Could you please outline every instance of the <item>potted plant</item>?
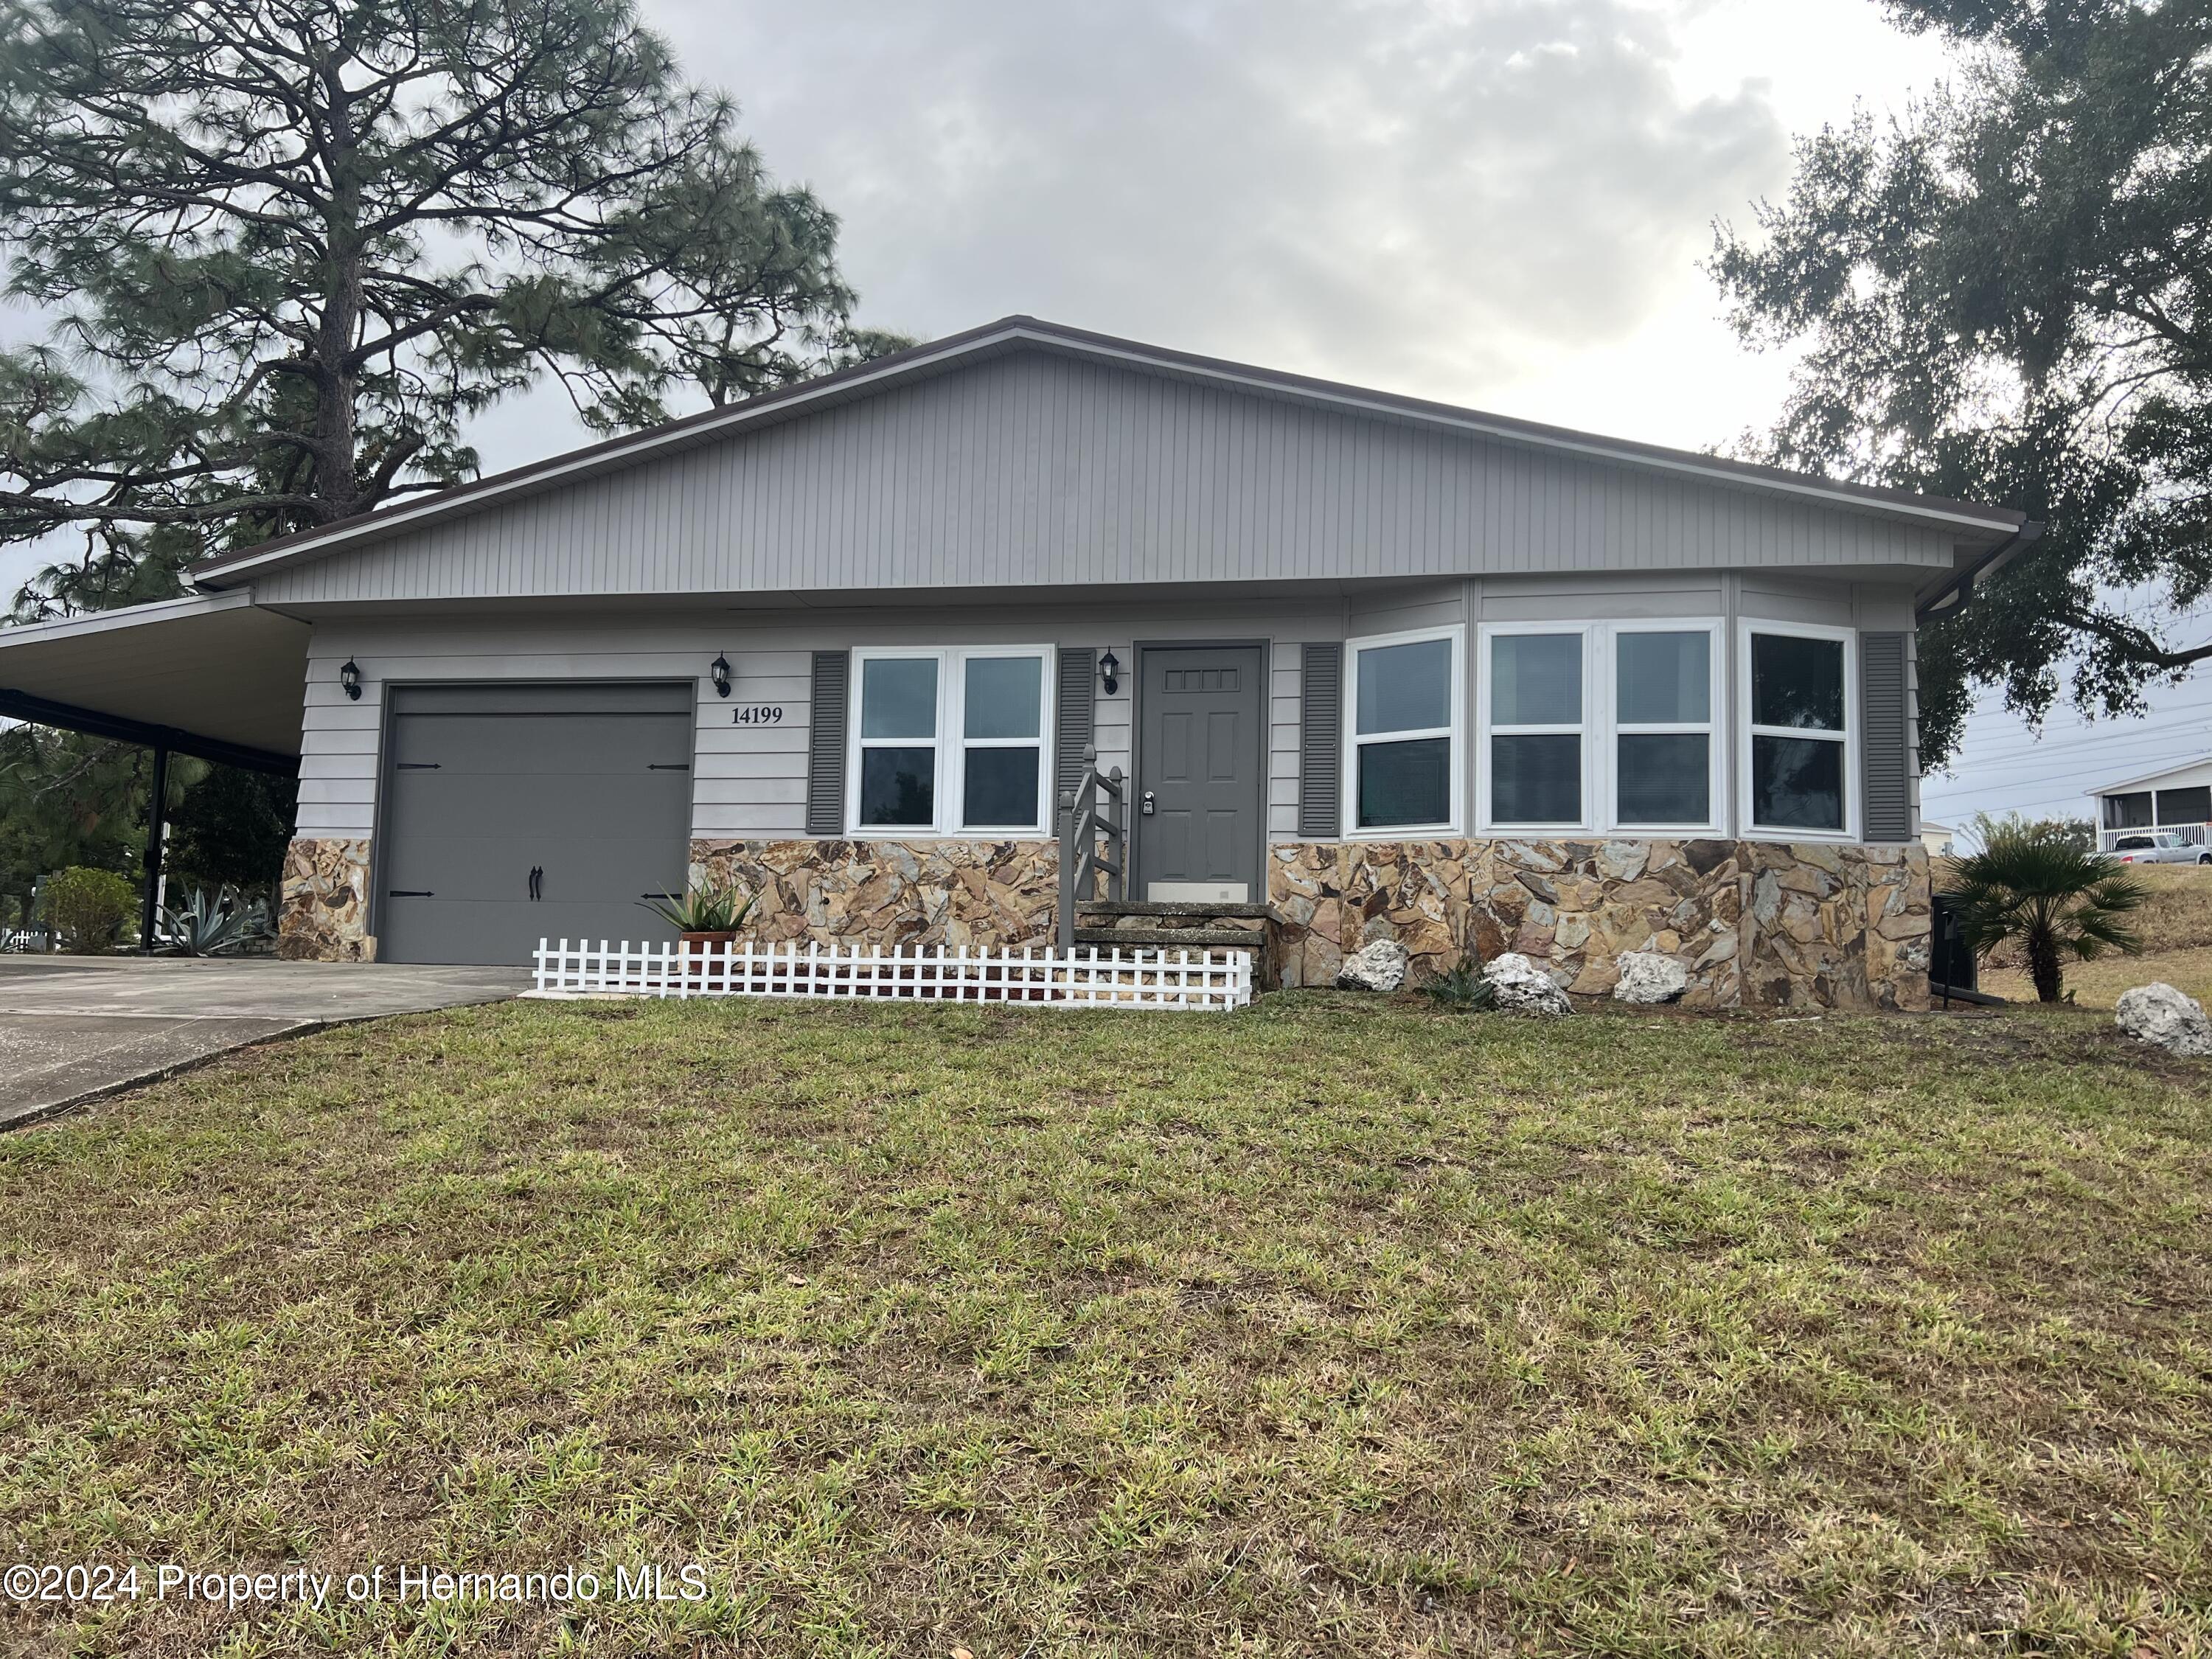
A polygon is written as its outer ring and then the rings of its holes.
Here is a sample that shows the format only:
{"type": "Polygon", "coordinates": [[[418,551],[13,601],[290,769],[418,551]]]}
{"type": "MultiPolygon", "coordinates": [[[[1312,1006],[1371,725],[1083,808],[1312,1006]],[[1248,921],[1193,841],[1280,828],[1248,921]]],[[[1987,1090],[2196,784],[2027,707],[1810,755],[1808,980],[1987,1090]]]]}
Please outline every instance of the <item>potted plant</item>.
{"type": "Polygon", "coordinates": [[[734,884],[709,884],[690,885],[681,897],[669,893],[641,901],[641,907],[651,910],[678,931],[683,954],[704,956],[714,945],[726,945],[733,940],[754,908],[757,896],[743,894],[734,884]]]}

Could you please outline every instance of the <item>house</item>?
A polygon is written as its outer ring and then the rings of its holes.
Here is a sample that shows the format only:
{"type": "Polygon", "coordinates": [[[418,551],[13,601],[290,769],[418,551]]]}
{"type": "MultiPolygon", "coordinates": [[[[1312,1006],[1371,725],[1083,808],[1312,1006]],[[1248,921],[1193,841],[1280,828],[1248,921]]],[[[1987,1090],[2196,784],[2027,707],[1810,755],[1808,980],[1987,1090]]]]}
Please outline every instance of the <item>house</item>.
{"type": "Polygon", "coordinates": [[[980,945],[1044,943],[1054,932],[1060,793],[1119,768],[1131,797],[1133,902],[1272,918],[1270,969],[1288,984],[1325,982],[1363,941],[1400,938],[1425,970],[1515,948],[1583,993],[1606,990],[1624,951],[1664,951],[1688,967],[1691,1003],[1915,1006],[1925,998],[1929,898],[1917,808],[1913,672],[1915,617],[1954,604],[2034,532],[2018,513],[1838,483],[1221,362],[1017,317],[836,374],[198,565],[193,597],[0,635],[0,710],[300,774],[300,810],[283,889],[283,950],[297,957],[523,963],[541,937],[662,937],[638,900],[708,874],[757,887],[768,937],[980,945]]]}
{"type": "Polygon", "coordinates": [[[2149,774],[2105,785],[2091,791],[2101,850],[2111,851],[2123,834],[2170,830],[2192,843],[2204,844],[2212,840],[2212,755],[2149,774]]]}
{"type": "Polygon", "coordinates": [[[1930,857],[1947,857],[1954,853],[1956,833],[1955,828],[1923,818],[1919,823],[1920,838],[1930,857]]]}

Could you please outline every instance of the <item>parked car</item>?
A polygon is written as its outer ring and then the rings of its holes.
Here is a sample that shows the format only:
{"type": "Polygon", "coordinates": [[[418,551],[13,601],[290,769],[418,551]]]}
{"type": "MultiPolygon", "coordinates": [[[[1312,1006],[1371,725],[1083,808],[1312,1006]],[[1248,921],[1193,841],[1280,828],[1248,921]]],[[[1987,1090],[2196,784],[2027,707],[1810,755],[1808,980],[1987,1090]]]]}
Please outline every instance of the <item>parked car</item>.
{"type": "Polygon", "coordinates": [[[2115,841],[2112,850],[2122,863],[2212,865],[2212,847],[2190,842],[2176,833],[2147,833],[2123,836],[2115,841]]]}

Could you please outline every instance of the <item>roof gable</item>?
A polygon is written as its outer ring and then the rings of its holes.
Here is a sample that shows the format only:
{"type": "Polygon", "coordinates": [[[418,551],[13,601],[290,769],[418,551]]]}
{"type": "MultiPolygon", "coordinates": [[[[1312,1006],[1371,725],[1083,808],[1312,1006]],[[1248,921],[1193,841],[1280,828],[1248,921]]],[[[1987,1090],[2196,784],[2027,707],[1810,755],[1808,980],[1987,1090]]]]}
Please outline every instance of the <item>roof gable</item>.
{"type": "MultiPolygon", "coordinates": [[[[1559,568],[1538,551],[1512,563],[1495,534],[1474,565],[1487,489],[1545,490],[1568,519],[1590,511],[1711,520],[1741,535],[1773,534],[1779,562],[1895,562],[1948,570],[1955,546],[1988,547],[2011,533],[2019,514],[1846,485],[1178,354],[1018,318],[758,398],[562,455],[441,495],[210,561],[192,574],[205,587],[253,583],[296,598],[370,595],[380,581],[302,575],[318,563],[465,557],[464,549],[521,536],[573,538],[603,507],[681,520],[676,538],[656,544],[666,570],[633,569],[612,589],[558,576],[529,592],[749,591],[764,586],[831,586],[827,565],[781,574],[739,558],[719,572],[684,541],[682,526],[733,534],[775,501],[778,513],[866,512],[903,549],[925,550],[1008,506],[1002,488],[1018,472],[1024,509],[1097,514],[1093,540],[1164,507],[1200,516],[1229,501],[1243,514],[1285,514],[1303,495],[1340,558],[1254,569],[1231,559],[1177,577],[1124,544],[1114,558],[1047,534],[1020,568],[981,578],[1030,581],[1418,574],[1485,568],[1559,568]],[[1419,551],[1380,548],[1376,519],[1418,511],[1466,520],[1456,549],[1449,526],[1419,551]],[[810,507],[796,496],[807,487],[835,495],[810,507]],[[1316,501],[1315,490],[1341,488],[1342,498],[1316,501]]],[[[1564,567],[1676,563],[1662,549],[1641,562],[1626,526],[1564,567]]],[[[415,583],[423,595],[499,591],[459,574],[415,583]]],[[[945,568],[873,585],[955,579],[945,568]]],[[[1173,522],[1146,526],[1155,540],[1177,534],[1173,522]]],[[[1532,522],[1529,539],[1544,541],[1556,527],[1532,522]]]]}

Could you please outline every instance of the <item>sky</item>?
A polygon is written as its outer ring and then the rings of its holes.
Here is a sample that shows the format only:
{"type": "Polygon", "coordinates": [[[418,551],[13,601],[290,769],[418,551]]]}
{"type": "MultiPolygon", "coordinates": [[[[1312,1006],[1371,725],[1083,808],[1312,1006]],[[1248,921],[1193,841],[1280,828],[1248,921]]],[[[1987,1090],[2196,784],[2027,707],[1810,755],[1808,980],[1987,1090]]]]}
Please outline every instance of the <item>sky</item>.
{"type": "MultiPolygon", "coordinates": [[[[1886,112],[1947,72],[1940,45],[1892,30],[1874,0],[852,0],[804,8],[743,0],[641,0],[690,76],[728,91],[773,173],[811,185],[842,218],[841,264],[862,295],[861,321],[928,338],[1017,311],[1177,348],[1687,448],[1722,444],[1772,419],[1789,365],[1741,348],[1702,270],[1717,218],[1747,223],[1753,201],[1787,192],[1791,136],[1850,118],[1856,100],[1886,112]]],[[[1923,796],[1930,817],[2019,805],[2049,788],[2060,723],[2039,749],[2002,713],[1977,716],[1954,780],[1930,779],[1923,796]]],[[[490,471],[586,440],[556,395],[536,394],[490,412],[472,434],[490,471]]],[[[2197,753],[2212,695],[2194,683],[2166,714],[2125,730],[2130,754],[2197,753]]],[[[2099,726],[2089,747],[2121,740],[2120,728],[2099,726]]]]}

